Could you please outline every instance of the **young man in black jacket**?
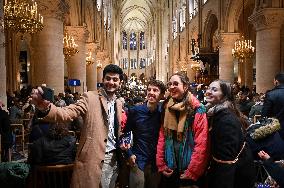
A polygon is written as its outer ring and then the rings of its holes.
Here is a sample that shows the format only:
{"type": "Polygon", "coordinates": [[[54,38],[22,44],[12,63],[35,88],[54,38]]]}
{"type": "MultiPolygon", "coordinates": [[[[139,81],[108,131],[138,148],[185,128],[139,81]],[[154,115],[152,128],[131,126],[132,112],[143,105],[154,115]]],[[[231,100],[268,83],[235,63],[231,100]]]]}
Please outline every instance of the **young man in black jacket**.
{"type": "Polygon", "coordinates": [[[284,73],[280,73],[276,75],[274,79],[274,83],[275,87],[271,90],[266,93],[266,97],[264,101],[264,105],[262,111],[262,116],[265,117],[274,117],[278,118],[280,122],[281,128],[279,132],[279,133],[283,140],[284,138],[284,73]]]}

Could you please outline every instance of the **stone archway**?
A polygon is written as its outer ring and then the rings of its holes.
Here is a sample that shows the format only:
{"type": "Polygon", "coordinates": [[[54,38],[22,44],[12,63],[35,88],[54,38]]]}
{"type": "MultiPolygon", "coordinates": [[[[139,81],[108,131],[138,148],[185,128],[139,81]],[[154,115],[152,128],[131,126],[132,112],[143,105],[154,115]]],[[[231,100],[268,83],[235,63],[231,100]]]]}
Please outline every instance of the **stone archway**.
{"type": "Polygon", "coordinates": [[[218,29],[218,20],[216,15],[210,12],[210,15],[209,13],[205,22],[204,28],[203,43],[203,47],[207,50],[205,51],[213,52],[214,50],[214,36],[216,32],[218,29]]]}

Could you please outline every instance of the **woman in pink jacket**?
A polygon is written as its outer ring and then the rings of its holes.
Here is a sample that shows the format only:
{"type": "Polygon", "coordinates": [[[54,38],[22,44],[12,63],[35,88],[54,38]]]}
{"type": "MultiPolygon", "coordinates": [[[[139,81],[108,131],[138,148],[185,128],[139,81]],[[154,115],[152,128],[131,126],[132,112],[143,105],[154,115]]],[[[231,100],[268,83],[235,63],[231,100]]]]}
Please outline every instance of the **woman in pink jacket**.
{"type": "Polygon", "coordinates": [[[163,187],[190,187],[188,188],[198,187],[200,183],[199,181],[207,167],[208,157],[209,153],[208,124],[206,116],[206,109],[193,95],[189,90],[189,81],[186,75],[182,73],[176,73],[171,76],[168,87],[170,94],[169,98],[164,102],[164,120],[160,130],[156,157],[158,170],[163,174],[161,185],[163,187]]]}

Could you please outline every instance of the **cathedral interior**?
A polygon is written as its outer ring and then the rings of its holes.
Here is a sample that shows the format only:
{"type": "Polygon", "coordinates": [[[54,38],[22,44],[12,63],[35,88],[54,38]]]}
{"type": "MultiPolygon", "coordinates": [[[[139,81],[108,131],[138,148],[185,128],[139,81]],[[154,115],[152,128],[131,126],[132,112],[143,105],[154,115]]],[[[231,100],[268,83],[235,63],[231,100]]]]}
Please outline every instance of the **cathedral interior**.
{"type": "Polygon", "coordinates": [[[79,86],[73,86],[73,90],[81,93],[85,91],[96,90],[98,85],[102,82],[102,71],[105,66],[110,63],[119,65],[123,70],[127,79],[136,78],[141,82],[145,82],[152,77],[167,82],[170,75],[178,71],[182,71],[186,73],[192,82],[207,84],[216,79],[221,79],[231,82],[238,82],[242,85],[251,88],[255,87],[257,92],[264,92],[273,87],[273,77],[279,72],[284,70],[284,0],[114,0],[39,0],[35,1],[23,0],[0,0],[0,99],[5,103],[7,95],[28,85],[35,86],[45,84],[51,88],[57,93],[63,92],[69,81],[81,82],[79,86]]]}

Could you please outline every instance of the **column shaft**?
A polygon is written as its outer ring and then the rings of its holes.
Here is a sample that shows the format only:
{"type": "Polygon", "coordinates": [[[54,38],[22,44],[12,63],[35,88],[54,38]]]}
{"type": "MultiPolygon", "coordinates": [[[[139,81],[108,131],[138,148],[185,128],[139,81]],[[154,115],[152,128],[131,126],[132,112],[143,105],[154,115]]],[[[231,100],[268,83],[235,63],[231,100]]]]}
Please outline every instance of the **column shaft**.
{"type": "Polygon", "coordinates": [[[92,91],[97,90],[97,65],[96,63],[92,63],[92,64],[87,65],[87,87],[88,91],[92,91]]]}
{"type": "Polygon", "coordinates": [[[265,92],[273,87],[273,81],[274,77],[281,69],[281,65],[280,63],[281,59],[280,32],[281,26],[284,20],[284,8],[266,8],[260,10],[256,12],[251,16],[249,17],[249,21],[253,23],[256,29],[256,90],[258,92],[265,92]]]}
{"type": "Polygon", "coordinates": [[[97,67],[97,81],[98,83],[102,83],[103,77],[103,71],[102,67],[97,67]]]}
{"type": "Polygon", "coordinates": [[[88,37],[88,32],[86,27],[82,26],[67,26],[65,28],[68,34],[74,37],[75,42],[78,46],[78,48],[79,52],[69,58],[67,62],[68,62],[68,78],[71,79],[76,79],[80,80],[81,84],[81,86],[80,87],[76,87],[76,91],[80,93],[82,93],[87,90],[86,89],[86,41],[88,37]]]}
{"type": "Polygon", "coordinates": [[[33,58],[34,70],[34,85],[40,85],[44,83],[55,91],[55,94],[57,94],[64,91],[64,64],[63,45],[62,41],[63,35],[63,23],[61,20],[51,17],[49,18],[45,18],[44,25],[44,29],[39,33],[33,36],[33,47],[35,50],[34,55],[36,56],[33,58]]]}
{"type": "Polygon", "coordinates": [[[252,89],[253,83],[253,63],[252,59],[246,59],[245,62],[245,86],[251,89],[252,89]]]}
{"type": "Polygon", "coordinates": [[[97,90],[97,62],[96,64],[97,58],[95,56],[95,51],[96,47],[95,43],[88,43],[86,47],[87,47],[88,54],[89,53],[91,53],[91,63],[86,65],[86,81],[87,89],[88,91],[92,91],[97,90]]]}
{"type": "Polygon", "coordinates": [[[257,32],[256,39],[256,74],[257,92],[261,91],[264,92],[269,89],[273,88],[273,79],[276,73],[277,74],[280,70],[280,29],[276,28],[272,29],[270,29],[259,31],[257,32]]]}
{"type": "Polygon", "coordinates": [[[60,92],[64,92],[64,64],[63,45],[62,41],[63,37],[63,25],[64,15],[68,10],[69,5],[67,1],[56,0],[50,1],[42,0],[38,0],[38,10],[44,19],[44,27],[42,31],[32,36],[32,45],[33,57],[31,57],[32,61],[31,61],[33,80],[33,85],[40,85],[44,83],[49,87],[53,89],[55,94],[57,94],[60,92]]]}
{"type": "Polygon", "coordinates": [[[237,39],[239,37],[239,33],[221,33],[221,45],[219,51],[219,78],[226,81],[233,83],[234,81],[234,66],[232,52],[232,48],[234,47],[234,43],[237,39]]]}
{"type": "MultiPolygon", "coordinates": [[[[5,54],[5,50],[4,45],[5,47],[5,42],[4,27],[3,29],[0,25],[0,84],[0,99],[5,105],[6,108],[7,106],[7,101],[6,90],[7,92],[6,83],[6,69],[5,54]]],[[[3,0],[0,0],[0,17],[2,18],[4,17],[3,12],[3,0]]]]}

